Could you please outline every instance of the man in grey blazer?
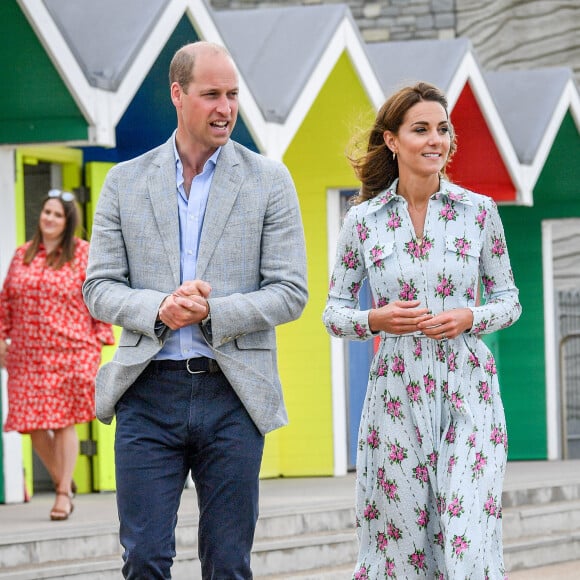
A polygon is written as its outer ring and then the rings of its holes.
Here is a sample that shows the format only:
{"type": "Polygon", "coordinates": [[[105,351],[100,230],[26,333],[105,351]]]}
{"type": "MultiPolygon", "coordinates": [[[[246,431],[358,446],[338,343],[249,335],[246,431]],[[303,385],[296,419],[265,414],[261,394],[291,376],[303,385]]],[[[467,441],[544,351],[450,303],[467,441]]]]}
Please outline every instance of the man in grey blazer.
{"type": "Polygon", "coordinates": [[[287,422],[277,365],[275,327],[298,318],[307,301],[305,243],[296,191],[287,169],[281,164],[254,153],[229,139],[238,113],[238,76],[230,56],[221,46],[199,41],[179,49],[170,66],[171,98],[177,113],[177,130],[165,144],[133,160],[119,164],[109,172],[96,208],[84,296],[92,315],[124,328],[113,360],[101,368],[96,381],[97,418],[108,424],[116,417],[115,456],[118,506],[125,579],[169,578],[175,550],[174,530],[179,503],[188,472],[195,482],[199,507],[199,550],[203,579],[251,579],[250,556],[258,513],[259,474],[265,434],[287,422]]]}

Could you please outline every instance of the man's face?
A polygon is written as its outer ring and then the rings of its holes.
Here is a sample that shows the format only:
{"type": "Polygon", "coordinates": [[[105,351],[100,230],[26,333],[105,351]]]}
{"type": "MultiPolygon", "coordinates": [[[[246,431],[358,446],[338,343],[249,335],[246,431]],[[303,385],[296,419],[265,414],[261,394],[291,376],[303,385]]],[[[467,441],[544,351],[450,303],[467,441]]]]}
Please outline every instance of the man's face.
{"type": "Polygon", "coordinates": [[[233,130],[238,115],[238,77],[232,62],[228,56],[219,52],[205,50],[196,55],[193,73],[193,79],[185,90],[174,82],[171,87],[172,100],[177,109],[178,121],[178,132],[186,141],[189,146],[212,152],[227,142],[233,130]]]}

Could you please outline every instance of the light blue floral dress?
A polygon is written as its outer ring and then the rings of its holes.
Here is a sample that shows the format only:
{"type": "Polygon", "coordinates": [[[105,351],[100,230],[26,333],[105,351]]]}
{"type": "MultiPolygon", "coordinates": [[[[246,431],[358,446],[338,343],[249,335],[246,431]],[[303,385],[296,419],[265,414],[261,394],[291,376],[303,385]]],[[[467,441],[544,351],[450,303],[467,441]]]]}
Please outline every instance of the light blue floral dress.
{"type": "Polygon", "coordinates": [[[470,307],[474,316],[472,329],[452,340],[433,341],[420,333],[402,336],[381,332],[378,349],[371,366],[358,441],[356,509],[359,556],[353,579],[504,580],[501,522],[501,498],[507,451],[506,425],[494,358],[479,336],[514,324],[521,312],[500,218],[494,200],[441,180],[440,190],[430,197],[422,243],[416,238],[404,198],[396,194],[397,181],[378,196],[349,210],[339,237],[337,257],[323,318],[330,335],[363,341],[374,337],[368,326],[368,311],[359,310],[358,293],[366,277],[377,307],[396,300],[418,299],[435,314],[454,308],[470,307]],[[477,305],[479,282],[483,291],[482,305],[477,305]]]}

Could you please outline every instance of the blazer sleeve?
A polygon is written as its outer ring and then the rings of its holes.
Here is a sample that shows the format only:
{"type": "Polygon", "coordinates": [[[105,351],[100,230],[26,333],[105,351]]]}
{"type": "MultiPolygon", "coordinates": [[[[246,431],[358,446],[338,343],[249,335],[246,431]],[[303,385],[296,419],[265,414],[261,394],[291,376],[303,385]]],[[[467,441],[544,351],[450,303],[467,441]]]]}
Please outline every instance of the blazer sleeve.
{"type": "MultiPolygon", "coordinates": [[[[86,277],[83,287],[83,295],[88,308],[95,319],[122,327],[127,330],[146,335],[158,342],[162,342],[155,332],[155,324],[159,307],[167,293],[148,288],[133,288],[130,279],[130,270],[124,238],[127,233],[123,231],[120,207],[121,186],[118,178],[123,170],[121,164],[114,167],[109,171],[99,198],[94,218],[86,277]]],[[[143,245],[147,243],[144,230],[140,238],[143,245]]],[[[128,182],[125,176],[123,184],[128,182]]]]}

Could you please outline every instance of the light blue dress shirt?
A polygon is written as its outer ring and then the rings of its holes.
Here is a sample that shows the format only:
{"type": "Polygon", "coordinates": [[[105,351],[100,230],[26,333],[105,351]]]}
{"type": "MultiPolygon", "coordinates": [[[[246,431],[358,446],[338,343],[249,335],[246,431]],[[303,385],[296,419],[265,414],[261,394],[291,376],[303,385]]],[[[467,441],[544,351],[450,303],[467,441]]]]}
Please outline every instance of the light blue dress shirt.
{"type": "MultiPolygon", "coordinates": [[[[196,271],[200,238],[210,189],[221,147],[207,160],[201,173],[195,176],[192,182],[188,199],[184,187],[183,166],[176,147],[174,132],[173,140],[176,168],[176,183],[180,232],[180,282],[196,279],[196,271]]],[[[213,358],[212,352],[205,340],[198,325],[194,324],[171,332],[169,337],[155,359],[171,359],[178,360],[203,356],[213,358]]]]}

